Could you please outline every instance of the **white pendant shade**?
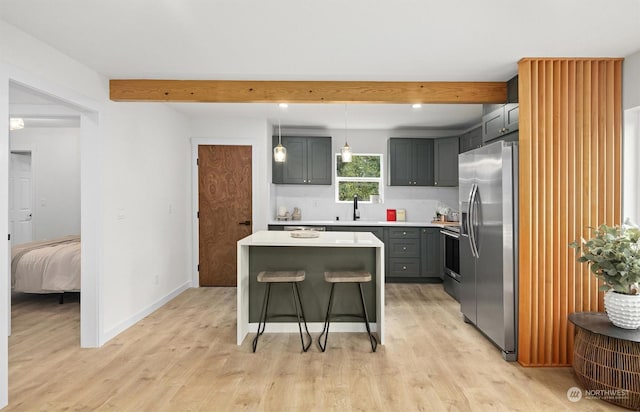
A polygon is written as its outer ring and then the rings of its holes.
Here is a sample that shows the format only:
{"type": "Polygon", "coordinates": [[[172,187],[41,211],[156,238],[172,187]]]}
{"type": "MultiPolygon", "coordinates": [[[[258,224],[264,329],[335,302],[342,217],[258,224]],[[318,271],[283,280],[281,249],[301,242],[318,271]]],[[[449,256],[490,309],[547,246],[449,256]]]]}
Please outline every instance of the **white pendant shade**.
{"type": "Polygon", "coordinates": [[[352,161],[352,154],[351,149],[347,142],[348,129],[347,120],[347,106],[345,103],[345,145],[342,147],[341,152],[341,159],[343,163],[348,163],[352,161]]]}
{"type": "Polygon", "coordinates": [[[347,143],[345,143],[341,150],[341,159],[343,163],[347,163],[352,161],[352,154],[351,149],[347,143]]]}
{"type": "MultiPolygon", "coordinates": [[[[273,150],[273,156],[275,162],[281,163],[286,161],[286,156],[287,152],[286,148],[282,145],[281,140],[281,130],[280,115],[278,118],[278,144],[273,150]]],[[[286,107],[286,103],[284,107],[282,102],[279,106],[280,108],[286,107]]]]}
{"type": "Polygon", "coordinates": [[[273,153],[275,163],[276,162],[285,162],[286,160],[286,155],[287,151],[285,147],[280,143],[274,148],[273,153]]]}

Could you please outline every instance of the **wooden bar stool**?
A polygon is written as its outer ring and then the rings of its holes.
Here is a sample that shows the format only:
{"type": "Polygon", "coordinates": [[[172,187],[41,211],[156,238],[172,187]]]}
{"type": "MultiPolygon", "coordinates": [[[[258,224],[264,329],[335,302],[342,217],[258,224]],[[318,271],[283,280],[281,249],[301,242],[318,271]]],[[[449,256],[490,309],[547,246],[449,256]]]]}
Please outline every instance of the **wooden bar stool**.
{"type": "Polygon", "coordinates": [[[372,278],[370,272],[360,271],[337,271],[335,272],[325,272],[324,277],[326,282],[331,283],[331,290],[324,327],[322,332],[318,338],[318,344],[323,353],[325,351],[329,331],[334,294],[335,285],[338,283],[349,283],[358,284],[362,307],[363,315],[351,314],[344,314],[339,316],[355,316],[363,319],[365,324],[373,352],[375,352],[377,347],[377,339],[371,334],[368,315],[363,293],[362,283],[370,282],[372,278]],[[322,343],[322,337],[324,334],[324,343],[322,343]]]}
{"type": "Polygon", "coordinates": [[[253,352],[257,351],[256,350],[259,336],[263,334],[265,329],[268,313],[268,308],[271,289],[272,284],[277,283],[290,283],[292,288],[292,293],[296,314],[287,314],[273,315],[270,317],[292,316],[296,316],[298,322],[301,342],[303,351],[306,352],[311,345],[312,339],[308,329],[301,301],[300,294],[298,287],[298,283],[304,281],[306,276],[305,271],[261,271],[257,277],[257,281],[261,283],[266,283],[265,293],[259,322],[257,334],[253,341],[253,352]],[[305,345],[302,331],[301,318],[304,323],[309,342],[305,345]]]}

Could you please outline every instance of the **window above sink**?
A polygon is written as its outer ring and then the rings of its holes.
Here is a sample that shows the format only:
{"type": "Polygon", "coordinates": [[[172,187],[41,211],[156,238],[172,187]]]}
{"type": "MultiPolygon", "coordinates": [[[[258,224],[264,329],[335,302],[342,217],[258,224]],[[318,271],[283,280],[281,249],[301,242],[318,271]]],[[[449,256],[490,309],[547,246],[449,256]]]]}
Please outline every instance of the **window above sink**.
{"type": "Polygon", "coordinates": [[[336,203],[348,203],[353,201],[354,195],[357,195],[360,202],[371,203],[371,195],[377,195],[383,199],[383,189],[384,191],[382,154],[353,154],[351,163],[342,162],[341,154],[336,154],[335,183],[336,181],[335,198],[336,203]]]}

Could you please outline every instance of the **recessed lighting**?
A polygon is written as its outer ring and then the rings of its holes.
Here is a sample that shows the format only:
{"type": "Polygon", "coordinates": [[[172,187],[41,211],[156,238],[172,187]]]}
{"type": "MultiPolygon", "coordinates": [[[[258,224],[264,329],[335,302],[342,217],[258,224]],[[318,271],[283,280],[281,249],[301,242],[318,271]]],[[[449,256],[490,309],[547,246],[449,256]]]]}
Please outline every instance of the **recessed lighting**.
{"type": "Polygon", "coordinates": [[[286,103],[280,103],[279,106],[281,108],[288,108],[288,104],[286,103]]]}
{"type": "Polygon", "coordinates": [[[412,106],[413,109],[418,109],[422,107],[422,105],[418,103],[414,104],[412,106]]]}
{"type": "Polygon", "coordinates": [[[10,118],[10,131],[23,129],[24,127],[24,120],[21,118],[10,118]]]}

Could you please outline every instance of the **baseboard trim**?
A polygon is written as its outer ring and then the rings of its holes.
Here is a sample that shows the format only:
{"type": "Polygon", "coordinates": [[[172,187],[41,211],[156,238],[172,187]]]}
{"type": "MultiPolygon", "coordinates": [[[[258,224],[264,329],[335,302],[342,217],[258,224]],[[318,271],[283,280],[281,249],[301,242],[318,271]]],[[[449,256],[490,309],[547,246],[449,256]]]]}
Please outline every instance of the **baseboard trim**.
{"type": "Polygon", "coordinates": [[[191,287],[192,280],[189,280],[178,287],[168,294],[142,310],[117,325],[104,333],[101,340],[100,347],[106,343],[121,333],[158,309],[183,292],[191,287]]]}

